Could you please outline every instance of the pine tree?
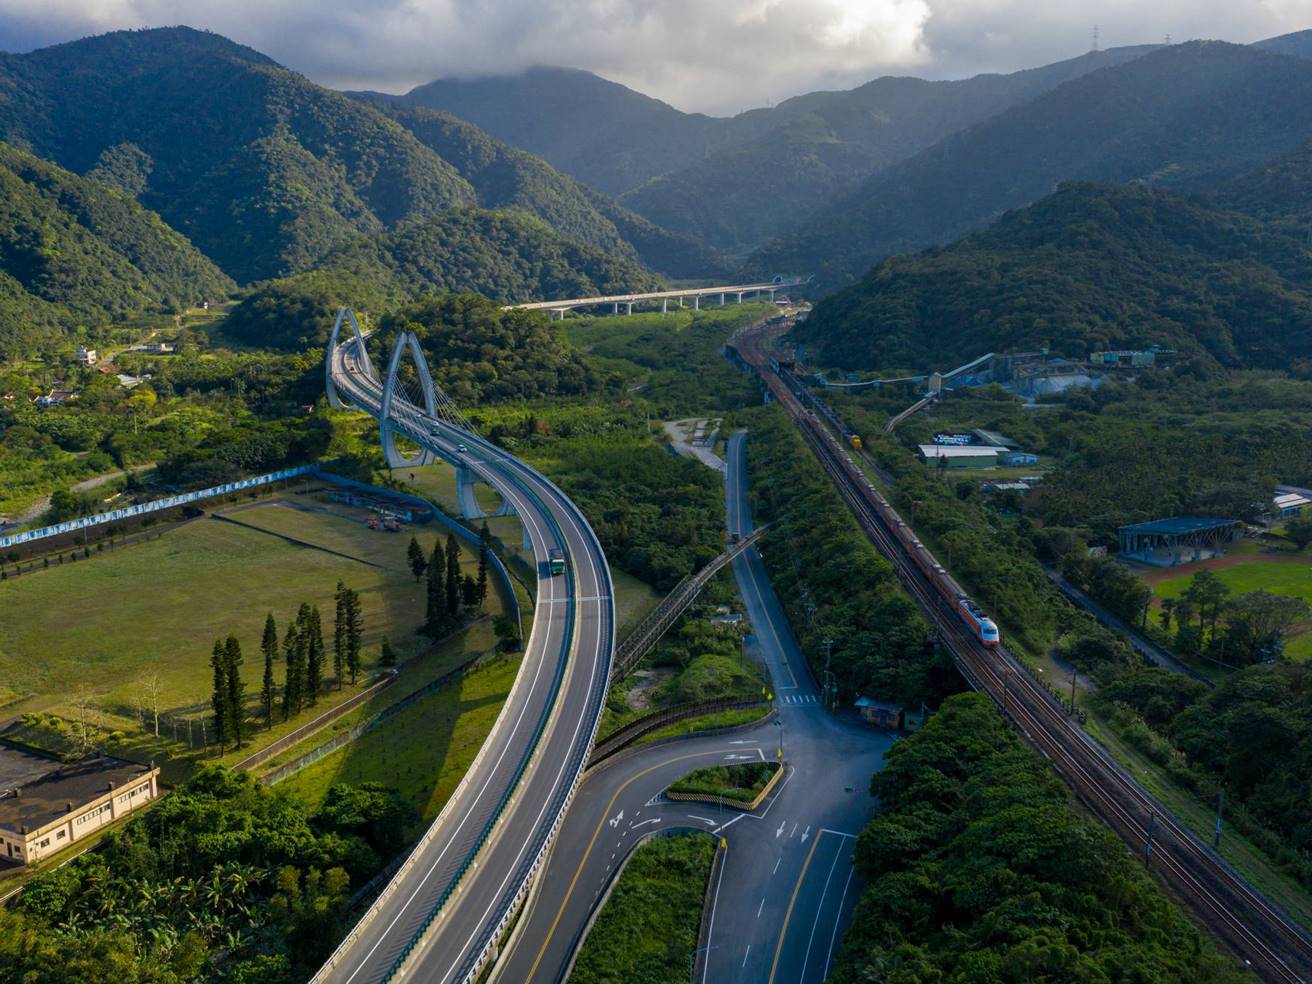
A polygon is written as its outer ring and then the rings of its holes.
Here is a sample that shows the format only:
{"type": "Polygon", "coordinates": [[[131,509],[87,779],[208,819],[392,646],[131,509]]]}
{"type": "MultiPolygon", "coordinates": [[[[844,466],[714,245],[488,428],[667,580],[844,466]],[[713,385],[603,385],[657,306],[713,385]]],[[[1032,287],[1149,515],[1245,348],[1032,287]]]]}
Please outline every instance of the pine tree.
{"type": "Polygon", "coordinates": [[[379,664],[384,667],[392,667],[396,665],[397,661],[397,657],[395,652],[390,645],[388,638],[384,636],[381,643],[379,664]]]}
{"type": "Polygon", "coordinates": [[[240,747],[243,739],[244,725],[244,686],[240,677],[240,670],[243,660],[239,642],[234,635],[228,635],[225,647],[225,668],[227,688],[227,708],[230,737],[236,747],[240,747]]]}
{"type": "Polygon", "coordinates": [[[428,563],[416,538],[412,537],[407,549],[408,562],[417,582],[422,578],[428,566],[428,563]]]}
{"type": "Polygon", "coordinates": [[[350,674],[352,686],[354,686],[360,669],[360,661],[362,645],[363,619],[359,593],[348,588],[346,603],[346,664],[350,674]]]}
{"type": "Polygon", "coordinates": [[[317,606],[311,609],[307,620],[306,675],[305,693],[310,706],[316,705],[322,685],[324,659],[326,652],[323,638],[320,614],[317,606]]]}
{"type": "Polygon", "coordinates": [[[211,661],[213,672],[213,688],[211,702],[215,718],[216,738],[221,749],[226,743],[228,732],[228,716],[229,700],[226,667],[226,656],[224,646],[221,640],[216,639],[212,650],[211,661]]]}
{"type": "Polygon", "coordinates": [[[488,592],[489,585],[488,581],[489,577],[488,573],[489,555],[491,543],[491,535],[485,522],[480,529],[479,558],[477,580],[476,602],[480,607],[485,603],[488,592]]]}
{"type": "Polygon", "coordinates": [[[462,601],[466,607],[475,607],[478,603],[478,584],[474,577],[470,575],[465,575],[462,580],[461,587],[462,601]]]}
{"type": "Polygon", "coordinates": [[[335,599],[336,607],[334,625],[333,650],[333,663],[335,676],[339,691],[343,685],[347,645],[348,595],[351,593],[340,580],[337,584],[335,599]]]}
{"type": "Polygon", "coordinates": [[[261,645],[264,661],[264,668],[261,692],[261,704],[267,727],[271,727],[273,716],[273,709],[275,689],[273,670],[273,662],[278,650],[276,625],[271,612],[267,616],[261,645]]]}
{"type": "Polygon", "coordinates": [[[435,635],[444,626],[446,616],[444,587],[445,559],[440,540],[435,540],[433,551],[427,572],[426,628],[435,635]]]}
{"type": "Polygon", "coordinates": [[[460,548],[454,533],[450,533],[447,538],[446,551],[446,611],[449,618],[453,621],[459,618],[461,598],[461,577],[460,548]]]}
{"type": "Polygon", "coordinates": [[[284,641],[285,678],[283,693],[282,714],[284,721],[301,710],[301,691],[300,687],[301,673],[298,657],[301,650],[300,633],[297,622],[293,622],[288,629],[284,641]]]}

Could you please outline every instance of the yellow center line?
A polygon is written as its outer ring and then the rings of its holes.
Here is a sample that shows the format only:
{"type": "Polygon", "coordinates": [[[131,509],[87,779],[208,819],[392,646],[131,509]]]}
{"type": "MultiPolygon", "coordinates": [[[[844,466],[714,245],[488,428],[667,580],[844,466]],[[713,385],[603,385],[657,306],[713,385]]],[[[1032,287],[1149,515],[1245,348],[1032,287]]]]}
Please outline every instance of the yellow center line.
{"type": "Polygon", "coordinates": [[[822,829],[817,835],[799,873],[779,934],[769,979],[769,984],[774,983],[784,940],[788,926],[800,889],[801,885],[819,842],[825,831],[822,829]]]}
{"type": "Polygon", "coordinates": [[[622,784],[612,797],[602,815],[585,852],[571,880],[561,904],[527,976],[529,980],[533,978],[553,937],[578,881],[599,836],[618,798],[632,783],[658,769],[677,762],[713,754],[722,754],[725,749],[719,748],[680,756],[662,761],[636,774],[622,784]]]}

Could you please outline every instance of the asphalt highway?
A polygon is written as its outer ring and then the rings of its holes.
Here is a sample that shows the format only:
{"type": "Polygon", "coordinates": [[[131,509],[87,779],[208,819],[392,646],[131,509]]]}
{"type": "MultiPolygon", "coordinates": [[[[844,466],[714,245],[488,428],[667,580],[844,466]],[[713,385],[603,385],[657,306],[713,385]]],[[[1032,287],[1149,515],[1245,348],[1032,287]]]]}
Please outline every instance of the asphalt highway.
{"type": "MultiPolygon", "coordinates": [[[[468,980],[492,948],[566,809],[588,753],[604,701],[614,642],[613,588],[600,544],[576,507],[540,474],[484,440],[428,417],[406,401],[395,404],[392,417],[398,431],[449,461],[463,460],[511,503],[526,529],[538,566],[537,604],[520,671],[497,722],[464,779],[400,871],[314,980],[341,984],[362,984],[397,978],[436,983],[468,980]],[[550,549],[562,545],[569,559],[567,574],[551,577],[546,561],[550,549]]],[[[381,411],[382,383],[364,370],[353,340],[335,349],[333,371],[339,393],[376,417],[381,411]]]]}
{"type": "MultiPolygon", "coordinates": [[[[674,828],[700,829],[727,840],[727,853],[715,887],[708,946],[699,979],[703,984],[820,982],[827,976],[859,891],[850,861],[855,838],[874,811],[867,789],[870,776],[879,768],[892,737],[828,715],[757,552],[753,547],[733,563],[753,629],[752,647],[768,667],[776,688],[777,712],[773,719],[744,731],[718,736],[704,736],[627,750],[586,774],[530,904],[492,977],[505,983],[562,981],[589,920],[623,860],[643,839],[674,828]],[[670,783],[693,768],[736,761],[776,759],[781,747],[788,771],[774,794],[754,813],[664,801],[661,794],[670,783]]],[[[743,434],[730,438],[726,482],[729,529],[744,535],[752,528],[746,497],[743,434]]]]}

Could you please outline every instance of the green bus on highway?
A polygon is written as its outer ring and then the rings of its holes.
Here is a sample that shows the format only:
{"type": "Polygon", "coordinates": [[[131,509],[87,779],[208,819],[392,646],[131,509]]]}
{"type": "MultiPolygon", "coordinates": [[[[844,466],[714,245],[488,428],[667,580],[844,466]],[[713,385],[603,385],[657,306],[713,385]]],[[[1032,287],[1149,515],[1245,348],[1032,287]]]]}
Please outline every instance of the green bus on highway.
{"type": "Polygon", "coordinates": [[[565,573],[565,555],[559,548],[552,548],[549,554],[550,573],[554,576],[565,573]]]}

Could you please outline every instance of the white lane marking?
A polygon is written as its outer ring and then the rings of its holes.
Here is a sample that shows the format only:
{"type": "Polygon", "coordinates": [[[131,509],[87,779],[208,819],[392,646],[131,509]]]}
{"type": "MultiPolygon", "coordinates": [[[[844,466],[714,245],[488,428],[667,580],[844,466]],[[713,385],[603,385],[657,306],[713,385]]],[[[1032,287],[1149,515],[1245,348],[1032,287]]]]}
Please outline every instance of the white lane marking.
{"type": "Polygon", "coordinates": [[[612,828],[616,828],[622,820],[624,816],[624,811],[622,808],[617,814],[608,821],[612,828]]]}
{"type": "MultiPolygon", "coordinates": [[[[715,916],[718,902],[718,896],[723,876],[724,869],[727,865],[722,863],[717,877],[716,888],[713,897],[711,910],[708,923],[707,939],[708,951],[713,937],[715,916]]],[[[709,959],[704,959],[703,966],[702,984],[705,984],[709,965],[709,959]]]]}
{"type": "Polygon", "coordinates": [[[809,837],[811,828],[809,824],[805,830],[803,834],[801,839],[801,843],[804,844],[809,837]]]}
{"type": "Polygon", "coordinates": [[[828,979],[830,965],[835,948],[837,931],[842,917],[842,912],[848,890],[853,876],[854,868],[850,866],[850,858],[848,874],[840,900],[838,909],[836,913],[824,970],[824,978],[828,979]]]}
{"type": "Polygon", "coordinates": [[[763,896],[760,903],[758,907],[758,911],[755,918],[759,919],[762,913],[765,900],[765,897],[763,896]]]}
{"type": "Polygon", "coordinates": [[[749,744],[751,740],[734,740],[727,743],[731,745],[736,745],[749,744]]]}
{"type": "Polygon", "coordinates": [[[797,829],[800,823],[795,822],[792,829],[789,834],[790,839],[791,838],[796,835],[797,829]]]}
{"type": "Polygon", "coordinates": [[[741,813],[712,831],[712,835],[719,835],[724,830],[731,826],[748,814],[741,813]]]}
{"type": "Polygon", "coordinates": [[[782,855],[777,860],[773,870],[772,871],[772,875],[777,872],[782,860],[782,855]]]}
{"type": "MultiPolygon", "coordinates": [[[[483,794],[491,789],[491,783],[485,783],[478,791],[442,848],[410,895],[400,906],[399,910],[344,983],[350,984],[364,968],[382,943],[389,938],[397,923],[415,901],[471,817],[483,794]]],[[[487,774],[495,776],[514,743],[510,739],[524,721],[529,702],[521,699],[518,703],[518,718],[510,728],[510,734],[496,761],[487,774]]],[[[524,510],[528,514],[522,517],[532,529],[530,533],[530,542],[546,545],[547,541],[531,510],[524,510]]],[[[526,689],[530,692],[534,691],[546,660],[537,659],[533,679],[526,689]]],[[[548,609],[543,633],[549,640],[554,614],[548,609]]],[[[501,714],[513,713],[511,700],[507,699],[501,714]]],[[[535,619],[529,641],[530,645],[540,623],[535,619]]],[[[522,676],[517,674],[510,696],[514,695],[522,676]]],[[[555,597],[555,581],[548,581],[548,592],[555,597]]],[[[441,811],[431,826],[436,827],[443,819],[441,811]]],[[[493,726],[491,734],[497,734],[500,716],[493,726]]],[[[453,798],[448,803],[458,802],[453,798]]]]}
{"type": "Polygon", "coordinates": [[[808,964],[816,929],[818,925],[833,874],[839,859],[844,854],[840,848],[835,854],[818,903],[802,966],[802,972],[804,977],[808,964]]]}
{"type": "Polygon", "coordinates": [[[728,761],[751,760],[754,756],[750,754],[740,755],[732,753],[724,756],[724,760],[728,761]]]}
{"type": "Polygon", "coordinates": [[[757,750],[757,754],[762,762],[766,761],[763,751],[758,746],[757,750]]]}
{"type": "Polygon", "coordinates": [[[749,944],[746,949],[743,960],[741,967],[745,967],[748,957],[750,953],[751,945],[749,944]]]}
{"type": "Polygon", "coordinates": [[[830,828],[821,828],[821,832],[827,833],[846,838],[856,839],[856,835],[853,834],[835,830],[830,828]]]}

